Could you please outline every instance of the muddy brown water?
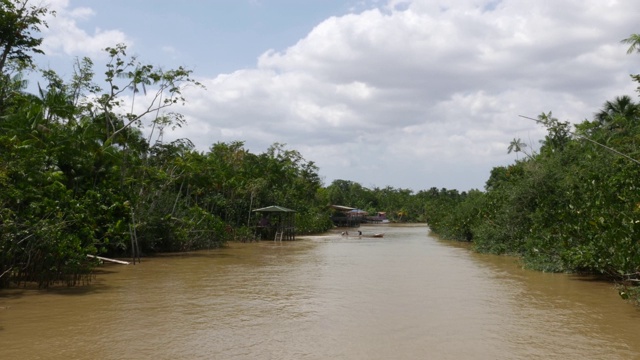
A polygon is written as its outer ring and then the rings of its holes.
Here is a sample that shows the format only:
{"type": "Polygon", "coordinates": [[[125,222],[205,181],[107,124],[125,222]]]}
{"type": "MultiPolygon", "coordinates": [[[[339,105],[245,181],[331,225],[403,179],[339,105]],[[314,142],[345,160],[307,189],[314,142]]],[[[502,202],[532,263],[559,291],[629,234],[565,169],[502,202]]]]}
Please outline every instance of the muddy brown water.
{"type": "Polygon", "coordinates": [[[0,359],[447,359],[640,359],[640,310],[622,301],[611,284],[564,274],[547,274],[523,270],[513,258],[474,254],[460,244],[439,241],[429,235],[426,226],[362,226],[365,235],[384,231],[384,238],[344,237],[337,233],[280,243],[231,244],[229,248],[143,260],[138,266],[109,265],[102,267],[90,286],[43,291],[13,290],[0,292],[0,359]]]}

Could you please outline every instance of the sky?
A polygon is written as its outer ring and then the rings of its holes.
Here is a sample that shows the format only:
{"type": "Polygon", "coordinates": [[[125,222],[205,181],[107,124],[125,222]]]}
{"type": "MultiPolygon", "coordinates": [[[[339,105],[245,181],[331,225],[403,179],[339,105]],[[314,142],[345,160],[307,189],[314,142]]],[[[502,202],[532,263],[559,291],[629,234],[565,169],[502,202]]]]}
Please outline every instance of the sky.
{"type": "Polygon", "coordinates": [[[424,190],[434,187],[460,190],[483,189],[493,167],[509,165],[526,154],[507,153],[511,140],[522,139],[529,154],[537,149],[546,132],[542,126],[521,116],[534,117],[551,111],[559,120],[578,123],[591,118],[606,101],[622,95],[638,96],[629,75],[640,73],[640,54],[627,55],[622,39],[639,32],[640,2],[636,0],[194,0],[173,1],[157,0],[46,0],[40,3],[56,10],[56,16],[47,19],[49,27],[42,30],[44,55],[36,58],[39,65],[56,70],[63,78],[71,76],[73,59],[88,56],[94,60],[99,75],[106,57],[102,49],[122,42],[141,61],[167,69],[185,66],[206,89],[185,88],[186,105],[171,109],[184,115],[188,125],[164,135],[164,142],[187,137],[204,153],[215,143],[241,141],[252,153],[261,154],[276,142],[316,163],[325,186],[338,179],[356,182],[366,187],[424,190]]]}

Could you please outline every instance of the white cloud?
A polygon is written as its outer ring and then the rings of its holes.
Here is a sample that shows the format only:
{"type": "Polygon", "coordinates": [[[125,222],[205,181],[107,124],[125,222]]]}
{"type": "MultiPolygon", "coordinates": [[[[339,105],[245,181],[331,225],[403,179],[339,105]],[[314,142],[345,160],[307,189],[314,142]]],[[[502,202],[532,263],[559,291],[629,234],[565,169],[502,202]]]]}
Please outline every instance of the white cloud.
{"type": "MultiPolygon", "coordinates": [[[[640,3],[633,0],[561,0],[552,2],[533,0],[411,0],[363,1],[358,7],[369,10],[329,18],[317,25],[303,38],[283,51],[267,50],[257,59],[256,66],[202,80],[208,91],[186,90],[189,105],[180,109],[190,124],[169,136],[190,138],[204,151],[214,142],[241,140],[253,151],[263,151],[274,142],[285,143],[319,166],[321,175],[329,182],[335,179],[354,180],[366,186],[393,186],[419,190],[434,186],[465,189],[482,187],[492,167],[512,162],[516,156],[505,154],[512,138],[519,138],[533,146],[544,136],[544,129],[519,115],[535,117],[540,113],[551,111],[562,120],[580,121],[592,115],[603,102],[621,94],[632,94],[634,87],[628,77],[638,56],[628,56],[619,41],[637,30],[637,16],[640,11],[640,3]]],[[[56,1],[61,12],[46,39],[47,46],[69,53],[87,52],[128,40],[127,35],[116,30],[96,30],[91,36],[76,25],[93,15],[89,10],[69,10],[67,1],[56,1]]]]}
{"type": "Polygon", "coordinates": [[[49,28],[41,29],[44,36],[42,48],[48,56],[64,55],[79,56],[99,57],[103,55],[103,49],[121,43],[131,45],[132,41],[121,30],[105,30],[97,27],[90,33],[81,28],[77,22],[86,22],[96,15],[91,8],[83,7],[70,8],[69,0],[50,0],[47,4],[48,9],[55,11],[55,15],[50,15],[45,18],[49,28]]]}
{"type": "Polygon", "coordinates": [[[287,143],[318,163],[322,171],[332,179],[342,177],[383,186],[390,184],[418,189],[433,186],[481,187],[491,167],[513,160],[505,154],[509,142],[516,137],[535,142],[544,135],[544,129],[517,115],[534,116],[552,110],[560,119],[579,121],[590,116],[604,100],[620,93],[628,93],[632,87],[626,74],[630,59],[618,42],[632,32],[635,25],[632,14],[640,11],[640,4],[630,1],[561,1],[552,3],[533,1],[475,1],[412,1],[404,11],[395,10],[400,2],[391,0],[385,10],[371,9],[361,13],[329,18],[314,28],[306,37],[282,52],[266,51],[258,60],[257,68],[220,76],[210,82],[206,100],[213,114],[207,117],[214,126],[229,128],[248,122],[263,131],[262,138],[247,142],[252,146],[266,147],[264,132],[273,134],[269,140],[287,143]],[[463,173],[470,170],[466,179],[451,178],[448,173],[463,173]]]}

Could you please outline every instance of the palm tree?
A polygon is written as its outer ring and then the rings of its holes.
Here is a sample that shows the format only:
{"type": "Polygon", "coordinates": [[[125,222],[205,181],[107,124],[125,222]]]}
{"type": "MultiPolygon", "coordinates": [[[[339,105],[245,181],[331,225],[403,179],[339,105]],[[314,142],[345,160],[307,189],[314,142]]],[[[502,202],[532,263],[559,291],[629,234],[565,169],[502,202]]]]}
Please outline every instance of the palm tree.
{"type": "Polygon", "coordinates": [[[626,44],[630,44],[630,46],[627,51],[627,54],[631,54],[634,52],[640,52],[640,34],[631,34],[628,38],[621,40],[621,43],[626,44]]]}
{"type": "MultiPolygon", "coordinates": [[[[631,34],[628,38],[621,40],[622,43],[630,45],[627,51],[627,54],[631,54],[635,52],[636,52],[640,53],[640,34],[631,34]]],[[[631,74],[631,78],[636,82],[640,83],[640,74],[631,74]]],[[[636,91],[640,92],[640,85],[636,90],[636,91]]]]}
{"type": "Polygon", "coordinates": [[[595,119],[601,124],[611,123],[616,117],[620,116],[628,120],[634,120],[640,113],[640,104],[635,103],[629,96],[625,95],[623,96],[616,97],[614,101],[606,101],[599,112],[595,114],[595,119]]]}
{"type": "Polygon", "coordinates": [[[508,154],[512,153],[510,152],[515,152],[516,154],[517,160],[518,158],[518,152],[523,151],[524,148],[527,147],[527,144],[522,142],[520,138],[516,139],[514,138],[511,142],[508,148],[508,154]]]}

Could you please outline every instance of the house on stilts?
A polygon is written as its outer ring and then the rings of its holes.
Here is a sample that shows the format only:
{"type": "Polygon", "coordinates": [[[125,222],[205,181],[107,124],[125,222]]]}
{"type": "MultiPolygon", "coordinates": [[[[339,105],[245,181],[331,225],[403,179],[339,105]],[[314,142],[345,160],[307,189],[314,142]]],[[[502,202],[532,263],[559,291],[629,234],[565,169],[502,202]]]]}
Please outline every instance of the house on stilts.
{"type": "Polygon", "coordinates": [[[274,241],[291,240],[295,240],[295,210],[290,209],[280,206],[275,205],[252,210],[254,212],[260,214],[255,227],[255,232],[258,237],[263,240],[269,240],[273,239],[274,241]]]}

